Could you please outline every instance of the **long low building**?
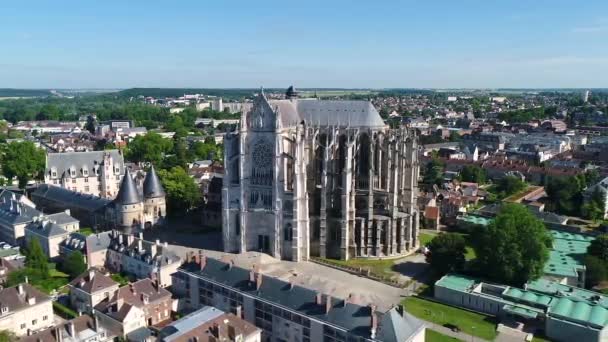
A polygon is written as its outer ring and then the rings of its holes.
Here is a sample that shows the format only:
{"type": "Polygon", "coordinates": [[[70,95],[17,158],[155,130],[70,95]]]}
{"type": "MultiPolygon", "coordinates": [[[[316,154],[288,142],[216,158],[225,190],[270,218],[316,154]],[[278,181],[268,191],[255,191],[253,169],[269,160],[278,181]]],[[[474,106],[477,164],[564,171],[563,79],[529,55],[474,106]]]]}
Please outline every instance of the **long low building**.
{"type": "Polygon", "coordinates": [[[262,339],[272,341],[346,341],[421,342],[425,340],[425,325],[420,321],[406,312],[402,306],[392,308],[386,312],[377,311],[375,305],[367,305],[359,301],[358,296],[352,295],[346,299],[335,298],[295,284],[295,280],[288,282],[255,271],[234,266],[232,262],[225,262],[205,257],[199,254],[173,274],[173,292],[184,298],[191,309],[199,309],[205,306],[212,306],[226,312],[231,312],[262,329],[262,339]]]}
{"type": "Polygon", "coordinates": [[[544,334],[552,340],[565,342],[574,341],[608,341],[608,297],[595,292],[543,279],[529,282],[525,284],[523,289],[509,286],[483,282],[473,278],[460,275],[446,275],[435,283],[434,294],[435,298],[443,302],[503,318],[507,317],[523,323],[532,323],[532,325],[544,325],[544,334]]]}

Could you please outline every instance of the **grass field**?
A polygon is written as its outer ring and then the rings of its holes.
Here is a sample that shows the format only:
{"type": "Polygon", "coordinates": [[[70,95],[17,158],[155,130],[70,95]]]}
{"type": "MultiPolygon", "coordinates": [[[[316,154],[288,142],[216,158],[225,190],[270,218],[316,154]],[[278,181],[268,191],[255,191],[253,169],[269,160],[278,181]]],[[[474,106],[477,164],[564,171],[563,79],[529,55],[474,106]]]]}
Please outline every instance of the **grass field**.
{"type": "Polygon", "coordinates": [[[423,246],[427,245],[436,235],[437,234],[420,233],[419,235],[420,245],[423,246]]]}
{"type": "Polygon", "coordinates": [[[442,334],[436,331],[430,329],[426,329],[425,336],[425,342],[449,342],[462,341],[458,339],[453,337],[442,334]]]}
{"type": "Polygon", "coordinates": [[[78,233],[79,233],[86,236],[92,235],[94,233],[92,229],[93,228],[86,227],[78,229],[78,233]]]}
{"type": "MultiPolygon", "coordinates": [[[[474,250],[470,243],[469,239],[469,235],[464,233],[455,233],[461,235],[465,238],[467,244],[466,248],[466,252],[465,256],[466,260],[471,260],[476,258],[476,255],[474,250]]],[[[419,235],[421,246],[423,246],[427,244],[436,236],[435,234],[421,233],[419,235]]]]}
{"type": "Polygon", "coordinates": [[[408,297],[402,302],[408,312],[419,318],[439,325],[450,324],[456,325],[462,332],[488,340],[492,340],[496,337],[495,322],[493,317],[468,311],[416,297],[408,297]]]}

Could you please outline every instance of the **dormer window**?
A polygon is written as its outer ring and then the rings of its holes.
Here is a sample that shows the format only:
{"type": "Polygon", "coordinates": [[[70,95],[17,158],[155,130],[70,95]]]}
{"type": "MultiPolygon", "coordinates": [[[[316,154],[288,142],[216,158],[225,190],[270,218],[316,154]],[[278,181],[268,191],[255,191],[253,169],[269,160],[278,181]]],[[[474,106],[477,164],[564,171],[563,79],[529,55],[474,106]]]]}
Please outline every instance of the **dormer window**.
{"type": "Polygon", "coordinates": [[[9,312],[8,307],[4,306],[1,308],[1,313],[4,314],[8,312],[8,310],[9,312]]]}
{"type": "Polygon", "coordinates": [[[70,175],[71,177],[75,177],[76,176],[76,172],[75,168],[71,167],[73,168],[70,168],[70,175]]]}
{"type": "Polygon", "coordinates": [[[57,170],[54,166],[52,169],[51,167],[51,174],[52,178],[56,178],[57,176],[57,170]]]}
{"type": "Polygon", "coordinates": [[[114,171],[116,175],[117,174],[120,174],[120,168],[119,167],[115,167],[114,171]]]}
{"type": "Polygon", "coordinates": [[[82,172],[85,177],[88,176],[89,173],[88,170],[89,169],[83,168],[82,172]]]}

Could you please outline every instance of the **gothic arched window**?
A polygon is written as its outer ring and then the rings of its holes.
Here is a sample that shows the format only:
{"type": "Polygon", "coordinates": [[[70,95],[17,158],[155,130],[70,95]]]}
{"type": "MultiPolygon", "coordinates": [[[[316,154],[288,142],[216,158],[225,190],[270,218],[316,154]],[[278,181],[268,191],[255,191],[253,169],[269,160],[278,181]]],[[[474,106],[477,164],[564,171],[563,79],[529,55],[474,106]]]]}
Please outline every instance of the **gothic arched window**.
{"type": "Polygon", "coordinates": [[[251,183],[255,185],[272,185],[273,167],[273,149],[271,144],[265,139],[260,139],[255,141],[252,148],[252,166],[251,183]]]}

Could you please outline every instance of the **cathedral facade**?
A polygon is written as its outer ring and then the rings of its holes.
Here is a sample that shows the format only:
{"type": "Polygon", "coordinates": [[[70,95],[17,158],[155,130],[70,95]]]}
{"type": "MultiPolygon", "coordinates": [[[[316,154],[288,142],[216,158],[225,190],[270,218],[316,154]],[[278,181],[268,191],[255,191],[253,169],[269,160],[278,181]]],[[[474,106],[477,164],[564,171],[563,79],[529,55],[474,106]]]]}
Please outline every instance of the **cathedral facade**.
{"type": "Polygon", "coordinates": [[[290,86],[284,100],[268,100],[263,93],[256,97],[252,108],[243,114],[237,131],[226,135],[224,142],[225,150],[225,174],[222,191],[223,246],[226,252],[261,251],[285,260],[302,261],[314,256],[346,259],[357,257],[387,257],[407,254],[419,246],[418,236],[417,185],[418,172],[417,141],[413,131],[406,128],[390,129],[370,102],[299,99],[296,92],[290,86]]]}

